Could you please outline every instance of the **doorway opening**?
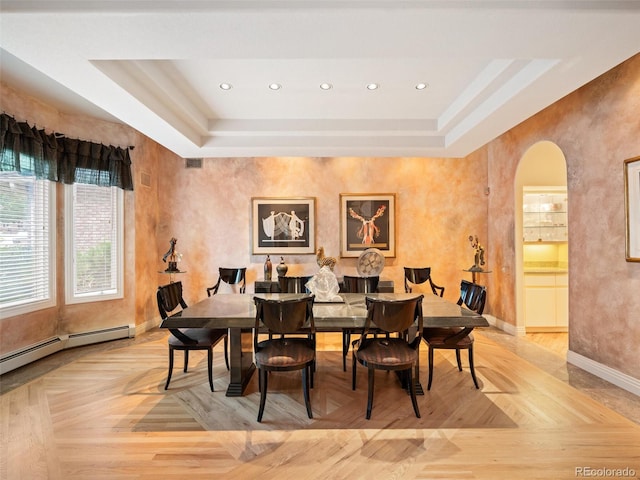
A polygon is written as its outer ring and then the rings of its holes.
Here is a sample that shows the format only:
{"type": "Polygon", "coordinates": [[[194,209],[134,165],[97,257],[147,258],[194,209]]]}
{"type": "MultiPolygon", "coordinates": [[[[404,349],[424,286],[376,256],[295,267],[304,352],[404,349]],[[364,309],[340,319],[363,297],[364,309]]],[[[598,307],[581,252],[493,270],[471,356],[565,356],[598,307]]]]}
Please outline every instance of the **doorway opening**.
{"type": "Polygon", "coordinates": [[[569,243],[568,220],[567,166],[564,154],[554,142],[540,141],[531,146],[520,159],[515,178],[515,202],[516,302],[516,326],[518,335],[526,335],[537,341],[544,343],[544,333],[555,333],[556,338],[566,338],[568,330],[568,247],[569,243]]]}

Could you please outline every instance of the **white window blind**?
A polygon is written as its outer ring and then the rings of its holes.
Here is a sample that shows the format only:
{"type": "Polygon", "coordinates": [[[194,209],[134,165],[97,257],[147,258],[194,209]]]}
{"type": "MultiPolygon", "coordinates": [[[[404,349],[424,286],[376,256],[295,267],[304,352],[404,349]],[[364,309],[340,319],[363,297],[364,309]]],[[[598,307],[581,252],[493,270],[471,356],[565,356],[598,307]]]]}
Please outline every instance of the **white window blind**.
{"type": "Polygon", "coordinates": [[[0,172],[0,314],[2,318],[21,314],[55,305],[55,263],[53,254],[55,250],[55,201],[53,184],[46,180],[38,180],[32,176],[23,176],[15,172],[0,172]]]}
{"type": "Polygon", "coordinates": [[[122,298],[122,191],[115,187],[104,187],[77,183],[65,187],[67,191],[66,210],[67,228],[66,242],[67,272],[66,303],[74,303],[122,298]]]}

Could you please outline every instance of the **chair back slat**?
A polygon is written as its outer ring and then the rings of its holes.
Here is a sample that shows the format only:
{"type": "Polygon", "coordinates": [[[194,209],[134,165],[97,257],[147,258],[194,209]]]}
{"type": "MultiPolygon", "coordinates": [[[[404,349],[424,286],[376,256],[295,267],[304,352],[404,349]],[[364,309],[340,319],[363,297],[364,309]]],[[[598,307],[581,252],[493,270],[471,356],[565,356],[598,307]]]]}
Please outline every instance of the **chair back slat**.
{"type": "Polygon", "coordinates": [[[157,301],[159,312],[162,318],[165,319],[179,306],[184,309],[187,305],[183,298],[183,289],[181,281],[177,281],[167,285],[159,286],[157,292],[157,301]]]}
{"type": "Polygon", "coordinates": [[[486,289],[485,287],[466,280],[461,280],[460,297],[458,301],[458,305],[464,305],[471,310],[481,315],[483,312],[486,300],[486,289]]]}
{"type": "Polygon", "coordinates": [[[404,267],[404,285],[406,293],[411,293],[413,286],[419,285],[427,283],[434,295],[443,296],[445,288],[434,283],[431,274],[431,267],[404,267]]]}
{"type": "Polygon", "coordinates": [[[343,278],[343,289],[345,293],[376,293],[378,290],[379,276],[363,277],[345,275],[343,278]]]}
{"type": "Polygon", "coordinates": [[[312,276],[278,276],[278,280],[281,293],[311,293],[306,286],[307,282],[311,281],[312,276]]]}
{"type": "Polygon", "coordinates": [[[404,267],[405,281],[405,287],[407,287],[407,281],[415,285],[420,284],[426,282],[430,279],[431,273],[431,268],[429,267],[418,268],[404,267]]]}
{"type": "Polygon", "coordinates": [[[239,293],[243,294],[246,290],[246,267],[237,268],[237,267],[230,268],[224,267],[219,267],[219,276],[216,283],[213,287],[207,288],[207,292],[208,296],[219,293],[218,292],[222,281],[223,282],[229,285],[239,285],[239,293]]]}
{"type": "Polygon", "coordinates": [[[263,299],[265,298],[255,297],[254,301],[256,305],[256,329],[259,329],[263,324],[271,333],[282,334],[295,333],[307,327],[311,333],[315,332],[315,327],[313,317],[313,296],[305,296],[299,298],[287,300],[263,299]]]}
{"type": "Polygon", "coordinates": [[[375,299],[367,297],[366,299],[368,312],[365,328],[367,330],[373,327],[388,333],[403,332],[407,331],[417,320],[418,330],[420,336],[423,324],[422,307],[423,294],[413,298],[402,300],[375,299]]]}

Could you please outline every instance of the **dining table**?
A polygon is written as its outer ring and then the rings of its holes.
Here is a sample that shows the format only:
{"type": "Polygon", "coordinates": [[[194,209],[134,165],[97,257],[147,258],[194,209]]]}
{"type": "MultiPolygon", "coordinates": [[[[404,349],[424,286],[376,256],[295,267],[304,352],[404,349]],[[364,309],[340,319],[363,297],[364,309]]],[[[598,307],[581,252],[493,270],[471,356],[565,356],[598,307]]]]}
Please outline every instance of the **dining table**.
{"type": "MultiPolygon", "coordinates": [[[[185,308],[180,312],[161,321],[160,327],[169,329],[194,328],[228,329],[229,353],[229,384],[226,392],[226,396],[242,396],[245,389],[256,367],[253,361],[253,330],[255,326],[256,311],[254,297],[277,299],[290,299],[306,295],[303,294],[259,293],[235,294],[231,293],[214,295],[185,308]]],[[[343,328],[363,328],[367,315],[366,297],[393,300],[401,300],[418,296],[414,293],[374,293],[370,294],[340,293],[339,297],[329,302],[314,301],[313,312],[315,326],[317,332],[341,332],[343,328]]],[[[469,329],[489,326],[486,318],[458,304],[432,294],[425,294],[422,303],[424,328],[449,327],[463,327],[469,329]]],[[[416,375],[416,391],[419,395],[424,393],[419,380],[419,375],[416,375]]],[[[419,365],[416,365],[416,373],[419,373],[419,365]]]]}

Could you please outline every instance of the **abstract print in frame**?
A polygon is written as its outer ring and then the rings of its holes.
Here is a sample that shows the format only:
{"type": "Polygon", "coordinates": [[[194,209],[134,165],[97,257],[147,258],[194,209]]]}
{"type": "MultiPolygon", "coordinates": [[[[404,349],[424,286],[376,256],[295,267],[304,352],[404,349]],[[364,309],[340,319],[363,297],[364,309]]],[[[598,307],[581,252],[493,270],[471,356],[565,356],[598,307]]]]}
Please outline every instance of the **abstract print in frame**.
{"type": "Polygon", "coordinates": [[[375,248],[381,251],[384,257],[395,257],[395,194],[340,194],[341,248],[340,257],[357,257],[365,250],[369,248],[375,248]]]}
{"type": "Polygon", "coordinates": [[[254,198],[252,200],[252,254],[315,254],[315,197],[265,198],[254,198]]]}
{"type": "Polygon", "coordinates": [[[626,260],[630,262],[640,262],[640,156],[623,161],[624,162],[625,194],[626,230],[626,260]]]}

